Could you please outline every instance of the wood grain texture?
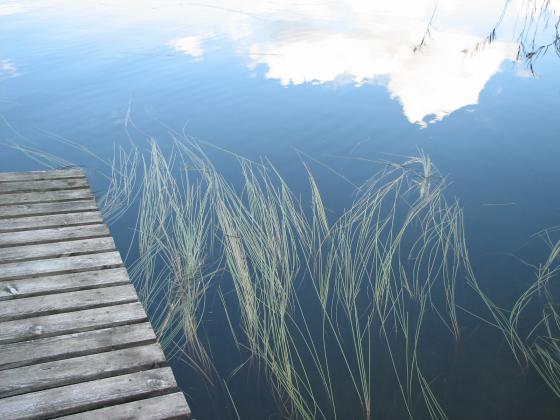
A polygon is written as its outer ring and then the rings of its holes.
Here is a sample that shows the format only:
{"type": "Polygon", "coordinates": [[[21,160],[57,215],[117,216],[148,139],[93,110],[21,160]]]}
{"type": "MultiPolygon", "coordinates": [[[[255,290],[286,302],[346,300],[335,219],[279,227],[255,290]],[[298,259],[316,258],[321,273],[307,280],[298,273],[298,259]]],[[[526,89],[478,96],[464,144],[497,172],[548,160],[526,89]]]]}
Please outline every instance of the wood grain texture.
{"type": "Polygon", "coordinates": [[[18,193],[2,194],[0,198],[0,205],[7,205],[31,203],[52,202],[70,201],[82,199],[93,199],[93,195],[89,189],[78,189],[74,190],[70,190],[50,191],[38,192],[18,193]]]}
{"type": "Polygon", "coordinates": [[[109,236],[109,231],[104,224],[94,224],[96,225],[76,226],[57,228],[41,229],[30,231],[26,231],[6,233],[0,233],[0,247],[34,244],[56,242],[66,240],[84,239],[109,236]]]}
{"type": "Polygon", "coordinates": [[[19,193],[41,191],[69,190],[74,189],[88,188],[88,184],[86,178],[71,178],[67,179],[60,179],[38,180],[29,181],[7,182],[0,182],[0,199],[2,194],[13,193],[19,193]]]}
{"type": "Polygon", "coordinates": [[[97,223],[103,223],[103,219],[98,211],[91,211],[87,212],[82,212],[52,215],[34,216],[29,216],[18,218],[0,219],[0,232],[13,232],[21,230],[26,230],[39,229],[77,225],[81,225],[97,223]]]}
{"type": "Polygon", "coordinates": [[[108,230],[102,218],[83,172],[79,169],[25,173],[0,173],[0,419],[41,419],[71,415],[75,418],[111,419],[152,418],[188,418],[190,411],[183,394],[179,392],[171,370],[165,366],[165,357],[108,230]]]}
{"type": "Polygon", "coordinates": [[[176,384],[171,369],[166,367],[82,383],[0,399],[0,411],[4,420],[19,419],[43,419],[98,408],[111,403],[128,402],[133,399],[166,393],[170,393],[176,390],[176,384]]]}
{"type": "Polygon", "coordinates": [[[41,203],[21,204],[8,205],[0,206],[0,218],[10,218],[37,215],[35,216],[86,211],[92,211],[98,209],[95,200],[91,199],[87,199],[85,200],[54,202],[41,203]]]}
{"type": "Polygon", "coordinates": [[[0,345],[0,370],[57,360],[69,358],[132,346],[152,343],[156,341],[156,337],[149,323],[143,323],[98,329],[89,331],[55,336],[8,344],[0,345]]]}
{"type": "Polygon", "coordinates": [[[81,168],[69,168],[71,169],[52,170],[21,172],[0,172],[0,182],[28,181],[39,180],[64,179],[65,178],[82,178],[86,176],[81,168]]]}
{"type": "Polygon", "coordinates": [[[28,340],[30,339],[84,331],[146,321],[147,317],[141,304],[137,302],[125,304],[52,315],[42,316],[11,321],[1,323],[0,334],[0,344],[28,340]]]}
{"type": "Polygon", "coordinates": [[[58,258],[66,256],[72,256],[90,253],[106,252],[115,250],[115,245],[112,237],[103,237],[97,238],[50,243],[48,244],[25,245],[10,247],[0,249],[0,264],[4,263],[29,260],[44,258],[58,258]]]}
{"type": "Polygon", "coordinates": [[[108,252],[93,254],[47,259],[0,264],[0,281],[51,274],[71,273],[76,272],[106,268],[114,268],[122,265],[122,261],[120,255],[117,251],[108,252]]]}
{"type": "Polygon", "coordinates": [[[0,282],[0,301],[17,298],[43,295],[102,287],[114,285],[126,284],[130,282],[127,272],[124,268],[114,268],[76,273],[42,276],[0,282]]]}
{"type": "Polygon", "coordinates": [[[104,420],[108,419],[115,420],[128,420],[132,419],[139,420],[145,420],[162,419],[166,420],[187,419],[190,417],[191,413],[183,394],[179,392],[171,394],[164,395],[118,405],[62,417],[60,419],[71,420],[104,420]]]}
{"type": "Polygon", "coordinates": [[[132,284],[118,286],[79,291],[18,299],[7,301],[0,304],[0,322],[19,319],[48,315],[57,313],[74,311],[87,309],[111,305],[134,302],[138,300],[136,292],[132,284]]]}
{"type": "Polygon", "coordinates": [[[146,370],[162,366],[165,362],[165,357],[158,343],[149,345],[124,349],[33,365],[3,371],[0,376],[0,398],[72,384],[130,373],[135,371],[146,370]]]}

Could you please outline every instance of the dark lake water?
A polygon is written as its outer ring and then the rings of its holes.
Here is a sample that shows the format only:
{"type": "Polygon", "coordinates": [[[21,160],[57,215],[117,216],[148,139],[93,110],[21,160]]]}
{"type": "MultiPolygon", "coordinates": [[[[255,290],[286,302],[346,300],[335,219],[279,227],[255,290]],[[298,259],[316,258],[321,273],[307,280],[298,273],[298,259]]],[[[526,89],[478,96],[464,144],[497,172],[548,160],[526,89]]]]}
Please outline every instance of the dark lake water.
{"type": "MultiPolygon", "coordinates": [[[[81,2],[65,0],[13,1],[0,1],[0,143],[0,171],[42,170],[39,163],[8,144],[36,148],[88,168],[94,188],[101,194],[107,185],[99,173],[107,170],[98,159],[65,143],[61,138],[85,146],[103,159],[111,159],[115,145],[142,144],[152,137],[165,150],[171,146],[171,131],[184,132],[196,139],[252,159],[267,156],[296,190],[305,186],[301,153],[325,165],[313,164],[326,201],[335,213],[346,207],[351,195],[348,185],[325,166],[358,183],[372,174],[371,160],[390,160],[425,152],[450,182],[446,195],[457,198],[464,210],[466,235],[472,264],[480,282],[499,306],[509,307],[530,282],[533,270],[519,259],[538,265],[547,259],[548,249],[532,234],[560,224],[560,60],[552,48],[529,64],[526,57],[516,60],[520,39],[528,46],[535,36],[536,46],[553,41],[560,2],[550,2],[546,16],[527,22],[528,7],[540,8],[543,2],[511,1],[505,11],[503,0],[439,1],[434,13],[434,1],[239,1],[215,2],[149,1],[81,2]],[[476,49],[497,24],[496,40],[476,49]]],[[[533,370],[518,367],[500,333],[465,314],[463,340],[456,344],[434,334],[426,346],[445,350],[425,356],[434,373],[430,378],[449,419],[560,419],[560,400],[533,370]]],[[[172,363],[181,388],[186,392],[196,419],[237,418],[229,399],[178,360],[172,363]]],[[[240,418],[282,418],[271,395],[261,380],[248,375],[232,380],[230,387],[240,418]]],[[[373,402],[373,419],[404,419],[397,382],[382,375],[373,402]]],[[[110,227],[123,254],[129,247],[135,220],[125,216],[110,227]]],[[[241,360],[231,362],[230,347],[215,345],[213,353],[224,379],[241,360]]],[[[207,332],[210,341],[219,342],[223,317],[217,312],[207,332]]],[[[361,418],[350,397],[337,414],[340,419],[361,418]]],[[[214,151],[226,177],[235,172],[224,155],[214,151]]],[[[419,407],[413,418],[430,418],[419,407]]]]}

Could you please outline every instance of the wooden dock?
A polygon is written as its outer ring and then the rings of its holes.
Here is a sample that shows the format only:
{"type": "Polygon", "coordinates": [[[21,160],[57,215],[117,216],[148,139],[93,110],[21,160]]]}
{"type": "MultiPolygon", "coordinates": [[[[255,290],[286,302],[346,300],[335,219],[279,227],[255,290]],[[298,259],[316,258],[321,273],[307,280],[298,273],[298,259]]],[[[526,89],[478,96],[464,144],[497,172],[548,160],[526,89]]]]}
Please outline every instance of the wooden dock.
{"type": "Polygon", "coordinates": [[[183,395],[178,389],[171,369],[166,366],[166,360],[108,230],[102,219],[84,173],[79,169],[18,173],[0,173],[0,419],[38,419],[58,417],[77,419],[146,419],[189,418],[190,411],[183,395]]]}

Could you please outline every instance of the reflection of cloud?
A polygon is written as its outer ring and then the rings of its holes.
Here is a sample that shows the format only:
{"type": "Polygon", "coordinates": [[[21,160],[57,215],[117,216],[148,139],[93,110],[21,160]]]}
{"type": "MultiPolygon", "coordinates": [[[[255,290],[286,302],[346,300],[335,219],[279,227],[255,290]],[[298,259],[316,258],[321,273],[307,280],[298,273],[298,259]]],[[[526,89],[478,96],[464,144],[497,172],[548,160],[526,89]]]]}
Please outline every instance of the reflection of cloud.
{"type": "Polygon", "coordinates": [[[189,36],[173,40],[170,44],[174,49],[183,53],[189,55],[194,58],[199,58],[203,56],[204,50],[202,46],[202,42],[205,37],[199,36],[189,36]]]}
{"type": "Polygon", "coordinates": [[[391,95],[402,103],[405,115],[411,122],[426,125],[423,121],[426,116],[433,115],[433,121],[440,120],[451,112],[467,105],[477,103],[479,94],[491,76],[498,71],[502,62],[515,56],[515,48],[510,44],[496,43],[476,55],[468,56],[460,51],[478,41],[474,36],[448,33],[436,33],[420,53],[414,53],[411,47],[414,43],[414,34],[419,31],[405,31],[401,25],[394,25],[394,32],[374,33],[317,34],[291,38],[253,45],[251,49],[251,65],[264,64],[268,69],[265,77],[279,80],[284,85],[306,83],[327,83],[344,75],[358,85],[366,82],[388,80],[387,86],[391,95]]]}
{"type": "Polygon", "coordinates": [[[515,45],[504,43],[496,43],[475,55],[466,55],[460,51],[461,47],[471,45],[476,42],[476,38],[464,35],[446,34],[437,35],[421,54],[411,54],[403,59],[390,74],[390,79],[388,86],[392,96],[398,98],[402,104],[404,113],[409,121],[425,126],[424,120],[426,116],[433,116],[429,122],[438,121],[450,113],[465,106],[478,103],[479,95],[492,75],[498,72],[502,63],[506,59],[514,59],[516,52],[515,45]]]}
{"type": "Polygon", "coordinates": [[[0,80],[2,80],[12,78],[19,76],[19,74],[17,70],[17,68],[13,60],[7,59],[3,59],[1,60],[0,61],[0,80]]]}
{"type": "Polygon", "coordinates": [[[27,10],[27,9],[24,5],[16,3],[13,3],[9,4],[0,4],[0,16],[4,16],[11,15],[22,12],[27,10]]]}
{"type": "MultiPolygon", "coordinates": [[[[68,0],[28,0],[39,5],[50,4],[59,14],[62,9],[76,15],[88,7],[88,16],[97,15],[106,27],[109,21],[118,24],[157,25],[158,29],[170,28],[165,35],[173,48],[199,60],[207,53],[209,36],[199,34],[212,34],[212,38],[232,41],[238,54],[246,58],[249,68],[265,65],[267,78],[279,80],[282,85],[309,83],[345,82],[358,85],[373,82],[385,84],[393,98],[399,100],[409,121],[424,125],[426,116],[437,122],[450,113],[469,104],[477,104],[480,93],[491,76],[498,71],[503,61],[514,57],[513,43],[496,42],[470,57],[460,51],[470,49],[487,35],[503,11],[505,0],[440,0],[427,43],[418,54],[411,50],[422,38],[434,9],[434,0],[342,0],[318,2],[297,2],[293,0],[228,0],[227,4],[212,0],[202,3],[164,2],[153,0],[124,0],[103,3],[68,0]]],[[[511,0],[509,9],[500,26],[500,33],[511,39],[517,14],[527,5],[526,0],[511,0]]],[[[560,4],[560,0],[551,0],[553,5],[560,4]]]]}

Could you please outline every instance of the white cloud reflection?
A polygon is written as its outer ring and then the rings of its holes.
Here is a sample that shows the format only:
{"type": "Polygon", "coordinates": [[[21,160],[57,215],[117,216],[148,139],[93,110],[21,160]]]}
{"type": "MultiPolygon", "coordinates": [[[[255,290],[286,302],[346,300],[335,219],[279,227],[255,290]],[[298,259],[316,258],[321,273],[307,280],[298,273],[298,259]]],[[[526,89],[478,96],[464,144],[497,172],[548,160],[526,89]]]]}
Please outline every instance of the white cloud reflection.
{"type": "Polygon", "coordinates": [[[202,44],[204,37],[202,36],[188,36],[171,41],[170,45],[176,50],[190,56],[194,58],[201,58],[204,54],[204,50],[202,44]]]}
{"type": "Polygon", "coordinates": [[[398,99],[402,104],[404,113],[410,122],[417,123],[425,127],[424,119],[428,116],[433,116],[428,122],[438,121],[452,112],[468,105],[474,105],[478,103],[479,95],[490,78],[499,71],[502,63],[505,59],[514,59],[516,52],[516,45],[504,43],[497,43],[475,55],[468,55],[456,48],[461,45],[467,47],[477,42],[476,38],[467,35],[447,34],[441,34],[430,43],[423,54],[410,54],[404,57],[392,70],[389,77],[388,88],[392,96],[398,99]]]}
{"type": "Polygon", "coordinates": [[[0,4],[0,16],[5,16],[12,15],[14,14],[23,12],[27,10],[27,7],[23,4],[20,2],[16,2],[18,3],[10,3],[0,4]]]}
{"type": "Polygon", "coordinates": [[[331,34],[303,40],[274,41],[251,46],[251,65],[264,64],[267,68],[266,77],[279,80],[282,84],[325,83],[333,81],[342,76],[358,85],[379,80],[386,84],[391,96],[401,102],[405,116],[411,122],[425,125],[424,118],[429,115],[435,115],[435,120],[439,120],[453,111],[465,106],[477,103],[479,95],[489,78],[497,72],[504,59],[512,59],[517,51],[512,44],[497,43],[476,55],[471,56],[460,51],[476,43],[477,38],[467,35],[438,33],[420,53],[413,53],[411,43],[393,38],[368,37],[361,34],[331,34]],[[273,50],[276,54],[265,54],[273,50]]]}
{"type": "MultiPolygon", "coordinates": [[[[477,54],[464,53],[491,29],[504,3],[500,0],[462,2],[455,0],[440,1],[438,15],[426,44],[421,52],[413,53],[413,48],[421,39],[434,7],[433,1],[394,0],[390,2],[373,2],[369,0],[307,3],[299,3],[288,1],[261,2],[250,5],[229,6],[228,10],[216,6],[207,27],[201,26],[206,31],[220,29],[226,37],[234,40],[238,53],[248,58],[247,66],[254,69],[260,64],[266,67],[265,78],[278,80],[284,86],[308,83],[320,84],[343,81],[357,85],[374,82],[386,84],[391,96],[402,104],[404,114],[409,121],[424,126],[430,122],[438,121],[457,109],[478,103],[480,93],[490,78],[498,72],[502,63],[515,57],[516,49],[514,43],[496,42],[477,54]]],[[[196,35],[174,41],[175,47],[194,57],[202,57],[203,51],[196,35]]]]}
{"type": "MultiPolygon", "coordinates": [[[[283,85],[338,83],[342,80],[357,85],[368,83],[384,83],[392,97],[401,103],[406,117],[410,122],[426,126],[425,120],[438,121],[457,109],[478,103],[479,95],[490,78],[498,72],[503,61],[513,59],[517,50],[512,42],[496,42],[473,56],[461,51],[471,48],[486,35],[496,23],[503,9],[505,0],[440,0],[430,36],[421,52],[413,54],[413,47],[421,40],[434,8],[435,0],[311,0],[302,2],[294,0],[234,0],[192,3],[160,0],[123,0],[98,4],[65,0],[50,0],[57,13],[62,9],[82,12],[88,7],[88,14],[102,16],[105,26],[116,24],[154,25],[158,30],[170,33],[167,42],[173,48],[198,60],[203,60],[212,39],[227,39],[251,69],[264,65],[266,78],[277,80],[283,85]]],[[[513,25],[524,0],[510,0],[510,12],[499,29],[505,39],[514,40],[513,25]]],[[[45,1],[28,1],[43,6],[45,1]]]]}
{"type": "Polygon", "coordinates": [[[19,73],[16,66],[14,61],[10,59],[0,59],[0,81],[6,79],[13,78],[19,76],[19,73]]]}
{"type": "MultiPolygon", "coordinates": [[[[491,76],[498,72],[503,61],[515,58],[516,48],[512,43],[496,42],[477,54],[467,54],[463,51],[472,47],[491,26],[481,25],[481,19],[474,19],[470,26],[458,31],[452,22],[435,21],[439,30],[432,28],[431,35],[420,52],[413,52],[413,46],[419,43],[430,17],[432,2],[420,2],[412,3],[398,0],[379,5],[372,1],[365,4],[353,2],[354,8],[348,6],[342,18],[329,18],[313,27],[305,22],[314,22],[311,15],[301,15],[282,22],[286,25],[285,30],[278,30],[279,19],[276,23],[276,31],[262,41],[257,38],[248,42],[251,60],[249,65],[253,67],[260,64],[267,67],[266,77],[279,80],[283,85],[308,83],[327,83],[340,79],[359,85],[370,82],[384,83],[392,96],[402,104],[404,114],[409,121],[424,126],[426,117],[432,122],[439,120],[454,111],[465,106],[477,104],[480,93],[491,76]]],[[[499,16],[499,8],[488,7],[486,2],[475,1],[470,8],[453,1],[445,2],[440,13],[456,19],[456,15],[467,12],[474,13],[473,9],[497,11],[492,16],[499,16]]],[[[333,11],[330,16],[339,16],[333,11]]]]}

